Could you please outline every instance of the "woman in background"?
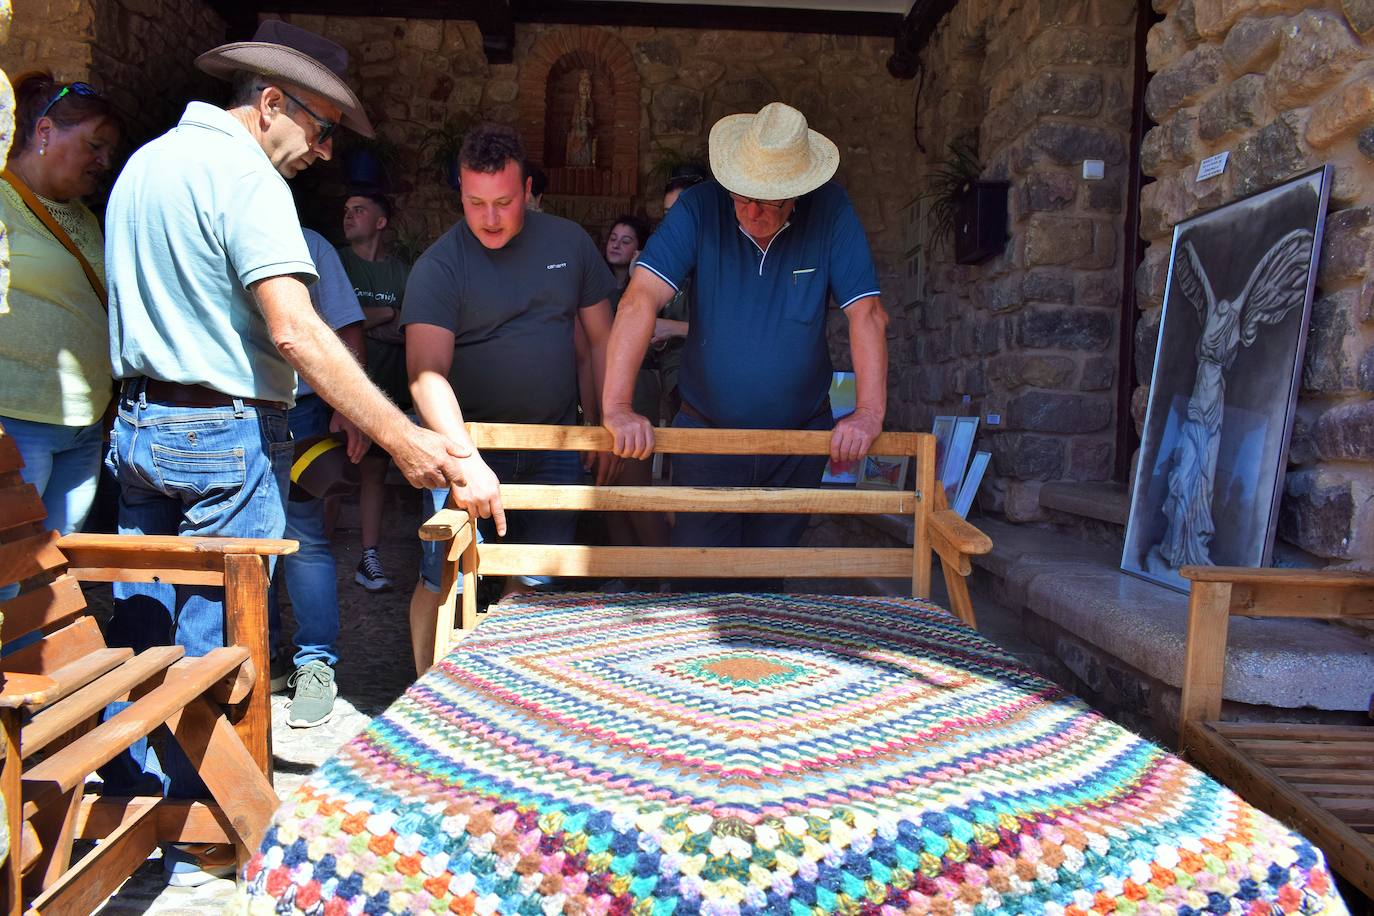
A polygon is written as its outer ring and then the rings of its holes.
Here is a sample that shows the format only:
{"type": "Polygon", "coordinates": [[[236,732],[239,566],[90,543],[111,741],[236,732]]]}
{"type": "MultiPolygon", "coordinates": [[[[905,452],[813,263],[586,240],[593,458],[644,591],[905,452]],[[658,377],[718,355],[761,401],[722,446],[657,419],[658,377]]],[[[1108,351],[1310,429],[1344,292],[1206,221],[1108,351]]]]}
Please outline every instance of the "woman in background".
{"type": "Polygon", "coordinates": [[[15,87],[16,140],[0,188],[0,217],[8,232],[11,271],[8,298],[0,308],[0,423],[17,447],[24,462],[23,478],[38,489],[47,512],[47,527],[65,534],[81,528],[93,502],[101,463],[103,416],[113,394],[104,283],[104,243],[98,220],[81,199],[94,193],[110,171],[121,128],[112,105],[85,83],[58,83],[47,72],[22,76],[15,87]]]}

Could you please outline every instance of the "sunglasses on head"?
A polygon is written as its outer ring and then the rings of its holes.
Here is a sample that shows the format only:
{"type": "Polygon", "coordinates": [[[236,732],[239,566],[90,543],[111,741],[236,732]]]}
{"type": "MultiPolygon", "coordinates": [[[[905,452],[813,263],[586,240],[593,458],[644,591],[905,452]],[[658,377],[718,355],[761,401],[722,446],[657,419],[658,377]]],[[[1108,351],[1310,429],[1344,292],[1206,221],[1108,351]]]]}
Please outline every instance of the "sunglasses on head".
{"type": "Polygon", "coordinates": [[[790,199],[778,200],[764,200],[741,195],[731,192],[729,195],[736,204],[743,206],[754,204],[767,209],[780,210],[786,206],[790,199]]]}
{"type": "Polygon", "coordinates": [[[316,122],[318,129],[318,134],[312,145],[324,144],[332,135],[338,126],[338,122],[324,118],[315,113],[299,99],[282,88],[278,87],[283,95],[303,111],[316,122]]]}
{"type": "Polygon", "coordinates": [[[87,83],[81,82],[75,82],[64,85],[54,94],[41,111],[35,121],[40,120],[48,115],[53,107],[62,99],[72,94],[88,97],[99,97],[99,93],[87,83]]]}

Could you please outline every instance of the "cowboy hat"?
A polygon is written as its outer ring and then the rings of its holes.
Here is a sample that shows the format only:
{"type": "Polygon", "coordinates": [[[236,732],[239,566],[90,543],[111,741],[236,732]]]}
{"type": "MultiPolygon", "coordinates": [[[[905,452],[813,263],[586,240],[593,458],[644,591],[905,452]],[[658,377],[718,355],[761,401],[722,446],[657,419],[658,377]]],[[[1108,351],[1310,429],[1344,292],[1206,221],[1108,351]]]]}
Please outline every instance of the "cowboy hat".
{"type": "Polygon", "coordinates": [[[839,155],[835,144],[819,133],[809,129],[804,114],[786,104],[775,102],[765,106],[756,114],[737,114],[724,117],[712,127],[709,137],[709,162],[717,181],[729,191],[742,196],[765,200],[783,200],[797,197],[818,188],[831,178],[838,167],[839,155]]]}
{"type": "Polygon", "coordinates": [[[336,105],[342,111],[342,123],[364,137],[372,137],[374,132],[358,98],[346,83],[348,58],[346,50],[337,44],[313,33],[280,20],[268,20],[261,23],[252,41],[224,44],[196,57],[195,64],[203,72],[220,79],[231,80],[236,72],[245,71],[279,79],[317,94],[336,105]]]}

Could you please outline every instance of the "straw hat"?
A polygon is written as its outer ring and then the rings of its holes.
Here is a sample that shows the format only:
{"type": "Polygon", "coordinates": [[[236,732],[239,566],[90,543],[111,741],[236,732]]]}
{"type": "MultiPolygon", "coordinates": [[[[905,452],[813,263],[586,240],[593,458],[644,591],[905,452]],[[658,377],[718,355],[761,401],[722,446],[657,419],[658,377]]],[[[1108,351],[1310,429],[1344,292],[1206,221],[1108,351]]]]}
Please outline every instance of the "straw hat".
{"type": "Polygon", "coordinates": [[[365,137],[372,137],[374,132],[359,100],[346,82],[348,59],[346,50],[337,44],[313,33],[280,20],[267,20],[260,25],[252,41],[228,43],[201,54],[195,61],[197,68],[218,79],[231,80],[236,72],[245,71],[277,78],[315,93],[335,104],[342,112],[342,124],[365,137]]]}
{"type": "Polygon", "coordinates": [[[832,177],[838,167],[839,155],[835,144],[819,133],[809,129],[804,114],[785,104],[774,101],[756,113],[725,116],[712,127],[709,138],[710,165],[717,181],[728,190],[743,196],[766,200],[782,200],[797,197],[816,189],[832,177]]]}

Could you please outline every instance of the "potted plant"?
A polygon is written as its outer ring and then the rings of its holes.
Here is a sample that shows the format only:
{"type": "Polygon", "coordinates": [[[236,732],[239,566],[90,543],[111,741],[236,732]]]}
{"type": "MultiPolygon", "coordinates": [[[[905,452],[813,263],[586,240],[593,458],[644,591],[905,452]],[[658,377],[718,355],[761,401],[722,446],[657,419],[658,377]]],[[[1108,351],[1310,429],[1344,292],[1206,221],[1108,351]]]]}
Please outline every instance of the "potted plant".
{"type": "Polygon", "coordinates": [[[460,113],[446,116],[440,125],[427,131],[421,143],[421,150],[440,171],[451,188],[458,192],[460,186],[458,159],[464,138],[474,122],[474,117],[468,113],[460,113]]]}
{"type": "Polygon", "coordinates": [[[973,151],[966,145],[955,143],[949,146],[949,154],[932,173],[926,196],[930,201],[931,239],[936,246],[953,233],[955,261],[960,264],[977,264],[1002,251],[1008,238],[1006,228],[1008,182],[981,180],[983,168],[973,151]]]}

